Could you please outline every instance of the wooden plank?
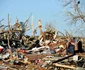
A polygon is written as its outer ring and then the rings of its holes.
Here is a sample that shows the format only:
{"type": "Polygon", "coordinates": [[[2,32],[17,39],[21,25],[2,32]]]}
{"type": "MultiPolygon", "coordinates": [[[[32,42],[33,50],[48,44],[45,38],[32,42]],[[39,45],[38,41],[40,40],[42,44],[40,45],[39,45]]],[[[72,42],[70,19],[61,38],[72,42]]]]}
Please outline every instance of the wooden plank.
{"type": "MultiPolygon", "coordinates": [[[[55,61],[60,59],[61,58],[63,57],[59,57],[47,58],[46,57],[42,59],[44,60],[47,61],[45,60],[55,61]]],[[[67,59],[66,59],[62,61],[64,61],[65,62],[69,60],[67,59]]]]}
{"type": "Polygon", "coordinates": [[[77,69],[75,67],[66,65],[58,64],[59,63],[54,63],[55,66],[64,68],[73,69],[77,69]]]}

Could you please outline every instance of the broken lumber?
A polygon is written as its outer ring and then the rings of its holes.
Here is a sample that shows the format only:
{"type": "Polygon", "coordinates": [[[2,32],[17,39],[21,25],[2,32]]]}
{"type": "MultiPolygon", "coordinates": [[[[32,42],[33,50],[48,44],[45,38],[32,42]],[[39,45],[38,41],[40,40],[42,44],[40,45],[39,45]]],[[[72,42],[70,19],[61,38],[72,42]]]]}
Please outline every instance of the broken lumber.
{"type": "Polygon", "coordinates": [[[57,64],[59,63],[54,63],[55,66],[64,68],[73,69],[77,69],[75,67],[67,65],[57,64]]]}

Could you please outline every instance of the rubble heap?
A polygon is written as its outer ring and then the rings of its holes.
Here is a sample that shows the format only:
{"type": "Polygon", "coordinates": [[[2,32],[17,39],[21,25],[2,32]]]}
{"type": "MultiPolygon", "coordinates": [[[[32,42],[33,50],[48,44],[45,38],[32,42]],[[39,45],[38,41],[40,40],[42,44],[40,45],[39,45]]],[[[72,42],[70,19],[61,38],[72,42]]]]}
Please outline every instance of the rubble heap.
{"type": "Polygon", "coordinates": [[[47,31],[42,31],[42,27],[41,20],[38,20],[39,24],[38,28],[40,29],[40,36],[34,36],[36,35],[30,36],[25,36],[24,33],[23,29],[25,29],[24,27],[22,30],[21,26],[22,28],[21,24],[26,24],[24,23],[20,23],[17,21],[11,29],[10,24],[9,26],[9,30],[4,30],[0,32],[0,69],[3,70],[3,69],[10,70],[40,70],[60,70],[69,69],[78,70],[82,69],[81,70],[85,69],[85,58],[84,53],[85,55],[82,45],[82,40],[81,38],[76,41],[76,38],[67,36],[63,35],[65,36],[59,36],[58,33],[59,31],[58,30],[52,31],[51,29],[47,31]]]}

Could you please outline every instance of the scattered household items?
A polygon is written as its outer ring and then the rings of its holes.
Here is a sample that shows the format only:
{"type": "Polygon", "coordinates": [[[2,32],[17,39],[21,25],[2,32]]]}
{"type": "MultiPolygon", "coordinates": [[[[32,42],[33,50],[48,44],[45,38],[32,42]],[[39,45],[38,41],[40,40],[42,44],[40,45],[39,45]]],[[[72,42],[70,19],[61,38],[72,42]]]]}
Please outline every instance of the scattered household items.
{"type": "MultiPolygon", "coordinates": [[[[78,37],[77,36],[78,40],[74,40],[77,39],[74,37],[66,36],[64,35],[60,36],[59,37],[58,32],[61,32],[57,30],[52,30],[50,27],[50,30],[42,31],[42,25],[41,20],[38,20],[38,26],[35,30],[38,30],[36,29],[39,28],[40,30],[40,34],[39,36],[35,36],[35,33],[31,32],[34,34],[31,36],[29,36],[24,34],[27,29],[28,31],[27,24],[28,19],[24,22],[18,22],[18,19],[16,22],[11,28],[9,22],[8,25],[8,29],[6,30],[1,31],[0,34],[0,70],[62,70],[66,69],[71,70],[84,70],[85,68],[85,52],[83,48],[85,48],[85,46],[83,44],[85,43],[84,41],[85,39],[83,38],[78,37]]],[[[32,23],[32,27],[33,29],[33,24],[32,23]]],[[[31,30],[33,31],[35,31],[33,30],[31,30]]]]}

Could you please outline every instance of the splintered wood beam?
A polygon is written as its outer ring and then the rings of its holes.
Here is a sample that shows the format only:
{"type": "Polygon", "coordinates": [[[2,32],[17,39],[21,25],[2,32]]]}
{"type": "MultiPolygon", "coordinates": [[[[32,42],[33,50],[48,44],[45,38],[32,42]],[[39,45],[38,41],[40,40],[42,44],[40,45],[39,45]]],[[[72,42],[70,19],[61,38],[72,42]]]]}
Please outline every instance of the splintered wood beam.
{"type": "Polygon", "coordinates": [[[55,66],[64,68],[73,69],[75,70],[76,68],[72,66],[67,65],[57,64],[59,63],[54,63],[55,66]]]}
{"type": "Polygon", "coordinates": [[[9,13],[8,16],[8,25],[9,29],[8,36],[8,47],[11,48],[10,45],[10,40],[9,42],[10,36],[10,26],[9,17],[9,13]]]}
{"type": "Polygon", "coordinates": [[[32,12],[29,17],[28,17],[24,23],[24,24],[28,22],[32,14],[32,12]]]}

